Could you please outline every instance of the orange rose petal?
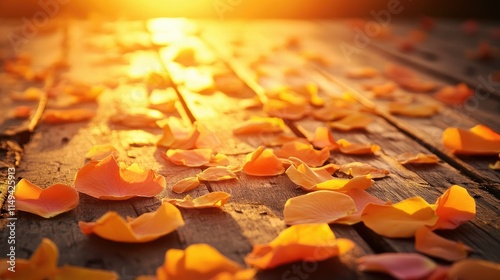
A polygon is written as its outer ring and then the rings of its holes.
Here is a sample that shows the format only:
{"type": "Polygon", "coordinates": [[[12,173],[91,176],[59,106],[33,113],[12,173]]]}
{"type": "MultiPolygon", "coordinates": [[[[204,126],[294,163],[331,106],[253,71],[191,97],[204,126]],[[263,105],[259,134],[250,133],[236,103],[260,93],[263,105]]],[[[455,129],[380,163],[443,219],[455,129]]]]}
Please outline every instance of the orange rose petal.
{"type": "Polygon", "coordinates": [[[291,135],[290,135],[281,134],[274,137],[269,138],[265,139],[262,142],[263,145],[268,146],[272,146],[270,147],[277,146],[281,146],[286,143],[294,141],[304,141],[305,143],[308,141],[303,138],[291,135]]]}
{"type": "Polygon", "coordinates": [[[405,67],[398,65],[391,64],[386,67],[385,71],[385,75],[392,80],[402,87],[408,90],[416,92],[427,92],[431,91],[435,89],[436,85],[435,83],[421,80],[413,71],[405,67]]]}
{"type": "Polygon", "coordinates": [[[415,234],[415,248],[418,252],[423,253],[430,256],[435,257],[446,260],[452,262],[460,260],[467,258],[468,254],[472,249],[464,244],[459,242],[455,242],[442,237],[432,232],[429,228],[425,227],[420,227],[415,234]]]}
{"type": "Polygon", "coordinates": [[[0,279],[48,279],[56,274],[57,270],[57,262],[59,255],[57,247],[52,241],[46,238],[43,238],[40,244],[31,256],[29,260],[15,258],[15,272],[10,271],[7,269],[11,266],[8,263],[9,259],[0,259],[1,263],[0,268],[0,279]]]}
{"type": "Polygon", "coordinates": [[[182,165],[190,167],[197,167],[205,165],[209,163],[212,156],[212,149],[199,149],[187,150],[173,149],[169,149],[166,153],[166,157],[173,163],[177,165],[182,165]]]}
{"type": "Polygon", "coordinates": [[[376,197],[369,194],[365,191],[358,188],[354,188],[344,193],[349,196],[353,199],[355,204],[357,211],[345,217],[339,219],[334,222],[338,224],[352,225],[361,222],[361,215],[365,207],[370,203],[373,204],[386,205],[389,204],[381,200],[376,197]]]}
{"type": "Polygon", "coordinates": [[[395,238],[412,237],[421,226],[431,226],[435,224],[438,218],[432,206],[420,197],[413,197],[402,201],[393,205],[386,205],[368,204],[364,209],[361,218],[365,225],[380,235],[387,237],[395,238]]]}
{"type": "Polygon", "coordinates": [[[49,109],[44,112],[43,121],[46,123],[53,124],[66,123],[79,122],[86,121],[92,118],[95,114],[94,110],[82,109],[60,109],[62,110],[49,109]]]}
{"type": "Polygon", "coordinates": [[[291,157],[290,159],[293,164],[285,171],[290,180],[304,189],[309,191],[314,190],[315,186],[320,183],[330,180],[335,179],[329,172],[324,169],[320,169],[314,170],[301,160],[300,159],[291,157]]]}
{"type": "Polygon", "coordinates": [[[364,113],[357,113],[346,116],[340,120],[331,122],[330,121],[329,126],[332,128],[343,131],[348,131],[358,129],[366,129],[366,128],[369,124],[373,122],[373,118],[371,115],[364,113]]]}
{"type": "Polygon", "coordinates": [[[448,272],[448,279],[473,280],[479,279],[484,280],[495,280],[499,279],[500,275],[500,264],[477,259],[465,259],[467,260],[458,261],[452,265],[448,272]]]}
{"type": "Polygon", "coordinates": [[[105,144],[101,145],[95,145],[85,154],[85,158],[87,159],[94,160],[101,160],[105,158],[110,155],[113,155],[113,157],[118,158],[120,154],[119,152],[113,145],[109,144],[105,144]]]}
{"type": "Polygon", "coordinates": [[[348,175],[350,175],[354,177],[368,175],[372,178],[382,178],[389,174],[389,171],[384,169],[379,169],[372,166],[368,164],[359,162],[353,162],[342,165],[339,170],[340,171],[348,175]]]}
{"type": "Polygon", "coordinates": [[[411,104],[399,102],[393,102],[388,105],[388,109],[391,114],[406,116],[411,117],[430,117],[434,115],[439,111],[440,107],[434,104],[411,104]]]}
{"type": "Polygon", "coordinates": [[[187,192],[194,189],[200,185],[200,183],[198,179],[198,177],[187,177],[189,178],[185,178],[179,181],[172,186],[172,191],[176,193],[182,193],[187,192]]]}
{"type": "Polygon", "coordinates": [[[220,139],[217,136],[214,132],[209,129],[204,125],[198,122],[195,122],[194,125],[195,129],[199,134],[195,142],[195,143],[194,147],[199,149],[206,148],[214,149],[218,147],[221,143],[220,139]]]}
{"type": "Polygon", "coordinates": [[[139,243],[148,242],[157,239],[174,231],[178,228],[184,225],[184,221],[179,210],[174,206],[168,203],[163,203],[156,211],[142,214],[136,218],[127,217],[127,221],[117,213],[112,211],[106,213],[95,222],[85,222],[79,221],[78,225],[83,233],[88,235],[93,233],[105,239],[118,242],[139,243]]]}
{"type": "Polygon", "coordinates": [[[316,120],[325,121],[331,121],[341,119],[346,117],[350,115],[356,114],[360,111],[358,109],[346,108],[341,108],[334,106],[326,106],[312,111],[312,115],[316,120]]]}
{"type": "Polygon", "coordinates": [[[379,71],[371,67],[360,67],[356,68],[353,68],[348,70],[345,74],[347,78],[354,79],[360,79],[371,78],[376,77],[379,73],[379,71]]]}
{"type": "Polygon", "coordinates": [[[299,225],[294,225],[282,231],[274,240],[267,244],[263,244],[255,245],[251,253],[246,256],[245,262],[250,265],[262,269],[268,269],[276,267],[280,265],[301,260],[311,262],[315,262],[320,261],[343,254],[353,248],[354,244],[350,240],[341,238],[337,239],[327,224],[303,224],[299,225]]]}
{"type": "Polygon", "coordinates": [[[470,196],[466,189],[457,185],[453,185],[442,195],[436,200],[436,214],[439,216],[438,220],[432,229],[453,229],[470,220],[474,219],[476,212],[476,204],[474,198],[470,196]]]}
{"type": "Polygon", "coordinates": [[[316,184],[312,190],[329,190],[341,192],[346,192],[353,189],[360,189],[364,190],[367,189],[373,185],[373,181],[369,175],[367,176],[358,176],[351,179],[339,178],[335,178],[316,184]]]}
{"type": "Polygon", "coordinates": [[[430,259],[422,255],[413,253],[385,253],[381,254],[364,256],[356,260],[358,266],[358,270],[362,271],[386,273],[397,279],[422,279],[432,273],[437,267],[436,263],[430,259]]]}
{"type": "Polygon", "coordinates": [[[113,156],[109,156],[100,161],[91,161],[77,172],[75,180],[75,188],[80,192],[99,199],[116,200],[123,200],[138,196],[139,197],[152,197],[158,194],[165,188],[166,184],[165,178],[152,170],[145,171],[141,169],[135,164],[128,166],[119,166],[113,156]]]}
{"type": "Polygon", "coordinates": [[[367,86],[364,86],[364,88],[371,91],[376,98],[388,98],[393,97],[393,92],[397,89],[397,85],[395,83],[391,82],[387,82],[385,83],[367,86]]]}
{"type": "Polygon", "coordinates": [[[270,99],[264,104],[263,109],[269,116],[283,119],[298,120],[304,117],[308,113],[309,109],[308,103],[301,103],[295,104],[288,102],[274,99],[270,99]]]}
{"type": "Polygon", "coordinates": [[[500,153],[500,135],[487,127],[482,125],[477,125],[469,130],[469,131],[458,128],[447,128],[442,134],[443,144],[446,148],[451,149],[454,153],[459,154],[479,155],[496,154],[500,153]]]}
{"type": "Polygon", "coordinates": [[[161,112],[157,110],[147,108],[137,107],[133,107],[135,108],[130,108],[126,111],[122,111],[118,112],[110,118],[110,119],[113,124],[117,124],[133,128],[151,127],[155,127],[157,126],[156,122],[165,119],[166,115],[161,112]]]}
{"type": "Polygon", "coordinates": [[[349,196],[338,192],[326,191],[317,191],[288,199],[284,207],[284,220],[287,225],[314,223],[331,223],[352,213],[356,212],[356,207],[353,199],[349,196]]]}
{"type": "Polygon", "coordinates": [[[253,134],[260,133],[271,133],[282,132],[286,126],[283,120],[279,118],[261,117],[256,116],[252,116],[250,119],[238,125],[233,129],[233,133],[237,135],[253,134]]]}
{"type": "Polygon", "coordinates": [[[315,132],[311,140],[311,143],[316,147],[321,149],[326,147],[330,150],[336,150],[338,146],[336,142],[330,129],[326,127],[320,127],[316,128],[315,132]]]}
{"type": "Polygon", "coordinates": [[[227,202],[231,196],[230,194],[223,192],[212,192],[194,199],[188,195],[183,199],[174,199],[164,198],[163,201],[171,203],[179,207],[190,209],[193,208],[219,208],[223,206],[227,202]]]}
{"type": "Polygon", "coordinates": [[[307,164],[314,167],[323,165],[323,163],[330,157],[330,152],[328,148],[324,148],[321,150],[315,150],[313,146],[309,144],[298,141],[292,141],[294,142],[289,142],[282,145],[281,149],[275,151],[275,155],[281,158],[295,157],[300,159],[307,164]]]}
{"type": "Polygon", "coordinates": [[[251,153],[246,156],[246,161],[243,167],[243,170],[246,174],[256,176],[274,176],[282,174],[285,170],[283,164],[271,149],[266,149],[260,145],[255,151],[251,153]]]}
{"type": "Polygon", "coordinates": [[[31,113],[31,108],[28,106],[17,106],[14,111],[13,115],[15,118],[22,119],[26,119],[30,117],[31,113]]]}
{"type": "Polygon", "coordinates": [[[442,88],[434,95],[436,99],[442,102],[447,104],[454,105],[464,104],[465,101],[474,94],[474,91],[468,87],[466,83],[460,83],[455,86],[446,86],[442,88]]]}
{"type": "Polygon", "coordinates": [[[150,280],[154,279],[161,280],[205,279],[218,280],[249,280],[253,279],[256,272],[254,269],[245,269],[235,262],[225,257],[214,248],[207,244],[194,244],[189,246],[184,250],[174,249],[170,249],[166,252],[165,257],[164,264],[156,270],[156,277],[150,276],[142,276],[137,279],[150,280]]]}
{"type": "Polygon", "coordinates": [[[341,153],[348,154],[372,154],[380,150],[380,146],[379,146],[375,144],[368,144],[352,143],[347,140],[343,139],[340,139],[336,141],[339,146],[339,150],[341,153]]]}
{"type": "Polygon", "coordinates": [[[194,148],[198,139],[200,132],[195,128],[186,128],[176,125],[168,120],[167,122],[160,125],[163,130],[163,134],[156,144],[157,146],[175,149],[190,149],[194,148]]]}
{"type": "Polygon", "coordinates": [[[420,153],[416,154],[410,153],[405,153],[398,155],[397,160],[398,161],[402,164],[434,164],[439,162],[440,160],[436,155],[432,154],[426,154],[420,153]]]}
{"type": "Polygon", "coordinates": [[[56,184],[46,188],[42,189],[27,180],[23,179],[16,185],[15,197],[17,210],[23,211],[35,214],[45,218],[50,218],[73,209],[79,204],[79,196],[77,191],[73,187],[61,184],[56,184]]]}
{"type": "Polygon", "coordinates": [[[220,181],[224,180],[237,179],[237,175],[228,167],[219,166],[215,167],[210,167],[204,170],[204,171],[197,175],[198,179],[204,181],[220,181]]]}
{"type": "Polygon", "coordinates": [[[228,166],[230,163],[229,159],[225,154],[221,154],[220,153],[213,155],[212,153],[212,157],[210,159],[209,163],[203,165],[206,166],[212,167],[217,166],[228,166]]]}

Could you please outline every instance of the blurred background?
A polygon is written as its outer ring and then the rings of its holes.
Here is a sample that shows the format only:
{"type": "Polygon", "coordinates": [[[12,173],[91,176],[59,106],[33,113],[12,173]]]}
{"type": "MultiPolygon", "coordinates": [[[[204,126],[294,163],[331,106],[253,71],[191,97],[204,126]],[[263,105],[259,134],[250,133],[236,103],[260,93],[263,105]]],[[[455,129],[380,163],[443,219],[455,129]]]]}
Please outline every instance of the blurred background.
{"type": "Polygon", "coordinates": [[[82,17],[93,14],[103,14],[110,18],[117,17],[138,18],[166,16],[171,17],[220,18],[246,18],[327,18],[350,17],[369,17],[372,10],[377,11],[387,8],[388,4],[399,2],[404,9],[397,17],[418,17],[423,15],[436,17],[459,18],[499,19],[498,1],[491,0],[461,1],[454,1],[446,0],[442,1],[406,0],[179,0],[144,0],[138,1],[128,0],[0,0],[0,17],[15,17],[30,16],[40,9],[40,5],[47,5],[52,2],[58,3],[62,10],[73,16],[82,17]]]}

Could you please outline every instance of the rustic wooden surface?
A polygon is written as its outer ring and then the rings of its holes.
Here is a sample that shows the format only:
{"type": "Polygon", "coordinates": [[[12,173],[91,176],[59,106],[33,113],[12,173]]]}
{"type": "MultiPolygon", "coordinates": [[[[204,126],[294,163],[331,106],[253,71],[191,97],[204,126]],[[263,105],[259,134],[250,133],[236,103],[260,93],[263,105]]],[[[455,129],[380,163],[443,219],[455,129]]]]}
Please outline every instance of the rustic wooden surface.
{"type": "MultiPolygon", "coordinates": [[[[384,111],[385,101],[370,99],[359,80],[349,80],[342,75],[348,66],[370,66],[381,70],[389,62],[404,64],[416,70],[422,77],[442,85],[465,81],[474,87],[478,86],[477,76],[487,77],[498,70],[498,58],[489,64],[459,56],[480,41],[464,39],[457,23],[439,21],[434,35],[412,53],[402,53],[391,43],[373,39],[371,44],[347,61],[338,48],[339,44],[353,39],[344,22],[316,21],[257,21],[235,22],[198,21],[196,30],[189,34],[208,58],[195,67],[228,72],[230,78],[244,83],[237,94],[225,93],[222,87],[210,92],[195,93],[176,80],[176,74],[166,55],[175,42],[163,45],[158,43],[162,36],[153,34],[143,21],[99,22],[68,20],[58,24],[56,29],[38,33],[22,50],[32,56],[34,66],[41,69],[60,59],[68,60],[70,69],[58,71],[54,84],[67,80],[98,84],[112,80],[119,81],[118,88],[107,88],[97,103],[77,105],[97,111],[96,116],[89,122],[60,125],[39,124],[34,132],[22,137],[15,133],[16,129],[28,123],[11,118],[13,106],[24,104],[36,109],[38,103],[13,102],[8,96],[12,91],[34,86],[42,88],[43,84],[9,80],[6,73],[0,72],[6,82],[0,89],[0,101],[3,108],[0,118],[2,200],[5,192],[6,168],[16,166],[16,178],[25,178],[43,187],[56,183],[73,184],[74,175],[85,163],[83,156],[94,144],[111,143],[120,150],[120,160],[153,169],[166,177],[168,186],[157,198],[116,201],[100,201],[82,194],[78,208],[50,219],[44,219],[28,213],[18,212],[18,258],[29,257],[43,237],[51,238],[60,248],[60,263],[114,270],[124,279],[133,279],[137,275],[152,274],[163,261],[165,251],[170,248],[184,248],[193,243],[208,243],[230,258],[242,264],[244,256],[251,251],[252,245],[272,241],[285,226],[283,219],[283,206],[287,199],[304,193],[284,175],[268,178],[257,178],[240,173],[238,180],[205,183],[188,194],[197,196],[214,191],[225,191],[233,196],[221,210],[181,210],[187,225],[170,234],[147,244],[121,244],[82,234],[77,225],[78,221],[93,221],[109,210],[134,217],[157,208],[161,197],[184,197],[170,191],[170,186],[181,179],[198,173],[200,169],[173,165],[161,156],[166,150],[154,147],[155,140],[161,133],[161,129],[136,129],[110,124],[109,119],[118,109],[145,104],[148,90],[136,76],[151,71],[167,72],[173,76],[178,97],[177,116],[188,122],[198,121],[217,133],[223,143],[217,150],[229,155],[232,163],[242,163],[244,156],[273,135],[240,137],[232,135],[232,127],[253,115],[265,115],[260,109],[243,109],[242,104],[276,85],[312,82],[319,84],[322,96],[335,95],[349,90],[366,106],[377,109],[378,116],[366,131],[346,132],[333,131],[335,138],[380,144],[382,152],[375,156],[352,156],[334,152],[328,161],[339,164],[355,161],[362,161],[390,171],[390,177],[377,180],[369,192],[384,200],[398,201],[418,194],[431,203],[450,186],[456,184],[466,187],[477,201],[476,219],[452,231],[441,231],[442,236],[461,241],[475,249],[470,256],[500,263],[500,244],[498,214],[500,173],[489,169],[487,164],[495,162],[496,157],[457,157],[442,147],[441,132],[449,126],[470,127],[480,122],[500,131],[498,87],[474,110],[465,106],[444,107],[439,114],[428,119],[393,116],[384,111]],[[437,166],[403,166],[395,160],[396,156],[407,151],[435,153],[442,160],[437,166]],[[300,62],[300,52],[313,51],[331,61],[330,65],[300,62]],[[265,78],[256,79],[255,61],[269,70],[265,78]],[[300,75],[283,75],[283,69],[294,68],[300,75]],[[286,43],[292,38],[298,39],[299,47],[287,47],[286,43]]],[[[308,274],[308,279],[385,279],[383,275],[362,273],[356,270],[355,259],[366,254],[386,252],[415,252],[413,239],[390,239],[379,236],[363,225],[350,226],[331,225],[335,235],[353,240],[358,246],[346,255],[321,262],[316,270],[308,274]]],[[[258,273],[257,279],[285,279],[298,263],[258,273]]],[[[324,123],[311,119],[288,121],[289,134],[297,133],[299,126],[310,131],[324,123]]],[[[398,22],[394,24],[394,33],[402,36],[416,26],[416,22],[398,22]]],[[[0,61],[11,54],[8,41],[0,41],[0,61]]],[[[15,25],[6,21],[0,24],[2,34],[8,33],[15,25]]],[[[2,255],[5,250],[7,230],[0,231],[2,255]]],[[[423,100],[432,101],[432,96],[403,92],[423,100]]]]}

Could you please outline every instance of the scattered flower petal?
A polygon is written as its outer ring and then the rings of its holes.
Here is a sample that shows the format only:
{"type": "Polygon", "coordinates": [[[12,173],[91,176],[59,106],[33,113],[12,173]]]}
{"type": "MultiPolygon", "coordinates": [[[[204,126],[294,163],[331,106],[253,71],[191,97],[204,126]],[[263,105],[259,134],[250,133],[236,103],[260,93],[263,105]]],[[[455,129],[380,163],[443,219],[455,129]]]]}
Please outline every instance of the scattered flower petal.
{"type": "Polygon", "coordinates": [[[418,252],[423,253],[430,256],[435,257],[446,260],[452,262],[460,260],[467,258],[468,254],[472,249],[460,242],[455,242],[442,237],[432,232],[429,228],[425,227],[421,227],[415,234],[415,248],[418,252]]]}
{"type": "Polygon", "coordinates": [[[433,226],[436,222],[438,218],[432,206],[420,197],[413,197],[402,201],[393,205],[386,205],[368,204],[364,209],[361,218],[365,225],[380,235],[387,237],[397,238],[410,237],[414,236],[415,232],[422,226],[433,226]]]}
{"type": "Polygon", "coordinates": [[[292,164],[286,171],[286,173],[290,180],[304,189],[309,191],[314,190],[316,185],[325,181],[331,180],[335,178],[328,172],[324,169],[320,169],[312,170],[308,165],[298,158],[290,157],[292,164]]]}
{"type": "Polygon", "coordinates": [[[95,222],[87,222],[79,221],[78,225],[83,233],[88,235],[93,233],[105,239],[118,242],[139,243],[148,242],[157,239],[174,231],[178,228],[184,225],[184,221],[179,210],[169,203],[163,203],[156,211],[142,214],[136,218],[127,217],[127,221],[114,211],[109,211],[101,217],[95,222]]]}
{"type": "Polygon", "coordinates": [[[434,115],[439,111],[440,107],[434,104],[426,104],[416,103],[418,104],[411,103],[393,102],[388,105],[388,109],[391,114],[406,116],[411,117],[430,117],[434,115]]]}
{"type": "Polygon", "coordinates": [[[459,154],[479,155],[496,154],[500,153],[500,135],[484,125],[477,125],[467,131],[459,128],[447,128],[442,134],[443,144],[446,148],[451,149],[454,153],[459,154]]]}
{"type": "Polygon", "coordinates": [[[448,272],[448,279],[473,280],[479,279],[484,280],[495,280],[499,279],[500,273],[500,264],[477,259],[467,259],[465,260],[459,261],[453,264],[448,272]]]}
{"type": "Polygon", "coordinates": [[[341,238],[337,239],[327,224],[302,224],[300,225],[294,225],[282,231],[274,240],[267,244],[261,244],[255,245],[251,253],[246,256],[245,261],[248,264],[261,269],[270,269],[280,265],[301,260],[305,261],[314,262],[320,261],[343,254],[353,248],[354,244],[350,240],[341,238]]]}
{"type": "Polygon", "coordinates": [[[402,164],[434,164],[439,162],[440,160],[436,155],[432,154],[426,154],[420,153],[416,154],[410,153],[404,153],[397,156],[397,161],[398,161],[402,164]]]}
{"type": "Polygon", "coordinates": [[[436,99],[444,103],[452,105],[457,105],[464,104],[465,101],[474,94],[474,91],[468,87],[466,83],[460,83],[455,86],[446,86],[442,88],[434,95],[436,99]]]}
{"type": "Polygon", "coordinates": [[[166,156],[168,160],[177,165],[181,165],[191,167],[197,167],[205,165],[209,163],[212,156],[213,151],[210,149],[200,149],[186,150],[174,149],[170,149],[166,152],[166,156]]]}
{"type": "Polygon", "coordinates": [[[157,110],[147,108],[139,107],[134,107],[129,109],[126,111],[120,111],[115,114],[111,116],[110,120],[113,124],[117,124],[133,128],[151,127],[155,127],[157,126],[156,122],[165,119],[166,115],[161,112],[157,110]]]}
{"type": "Polygon", "coordinates": [[[312,144],[316,147],[321,149],[324,148],[328,148],[329,150],[333,150],[337,149],[338,146],[336,142],[330,129],[326,127],[317,127],[313,136],[311,140],[310,138],[312,144]]]}
{"type": "Polygon", "coordinates": [[[94,110],[84,109],[65,109],[57,110],[53,109],[49,109],[44,112],[43,122],[51,124],[67,123],[78,122],[86,121],[92,118],[95,114],[94,110]]]}
{"type": "Polygon", "coordinates": [[[436,213],[439,218],[435,225],[433,225],[433,229],[453,229],[470,220],[474,219],[476,212],[476,204],[474,198],[470,196],[466,189],[457,185],[453,185],[442,195],[436,200],[436,213]]]}
{"type": "Polygon", "coordinates": [[[284,220],[287,225],[314,223],[332,223],[337,220],[357,211],[353,199],[349,196],[342,193],[330,191],[316,191],[308,194],[298,196],[288,199],[284,207],[284,220]]]}
{"type": "Polygon", "coordinates": [[[300,159],[304,162],[310,166],[320,166],[330,157],[330,152],[328,148],[324,148],[321,150],[315,150],[313,146],[309,144],[299,141],[292,141],[294,142],[289,142],[282,145],[281,149],[275,151],[275,155],[281,158],[295,157],[300,159]]]}
{"type": "Polygon", "coordinates": [[[109,144],[105,144],[101,145],[95,145],[85,154],[85,158],[87,159],[94,160],[101,160],[105,158],[110,155],[111,155],[116,158],[118,158],[120,154],[119,152],[113,145],[109,144]]]}
{"type": "Polygon", "coordinates": [[[386,83],[364,86],[365,90],[370,90],[373,94],[375,98],[392,98],[393,96],[393,92],[397,89],[397,85],[395,83],[391,82],[384,82],[386,83]]]}
{"type": "Polygon", "coordinates": [[[364,190],[367,189],[373,185],[373,181],[369,175],[367,176],[358,176],[351,179],[339,178],[334,178],[320,183],[314,186],[313,190],[329,190],[341,192],[346,192],[353,189],[360,189],[364,190]]]}
{"type": "Polygon", "coordinates": [[[301,102],[293,103],[281,100],[274,99],[270,99],[264,104],[263,109],[269,116],[283,119],[298,120],[302,118],[309,112],[309,108],[308,103],[301,102]]]}
{"type": "Polygon", "coordinates": [[[375,144],[368,144],[352,143],[345,139],[340,139],[336,141],[338,143],[340,152],[344,153],[345,154],[372,154],[380,150],[380,146],[379,146],[375,144]]]}
{"type": "Polygon", "coordinates": [[[230,194],[223,192],[212,192],[194,199],[188,195],[183,199],[174,199],[164,198],[162,201],[171,203],[179,207],[190,209],[193,208],[220,208],[228,201],[231,196],[230,194]]]}
{"type": "Polygon", "coordinates": [[[144,171],[136,164],[128,166],[121,164],[120,167],[113,156],[109,156],[100,161],[91,161],[77,172],[75,180],[75,188],[80,192],[99,199],[114,200],[123,200],[138,196],[141,197],[152,197],[158,194],[165,188],[166,184],[165,178],[152,170],[144,171]]]}
{"type": "Polygon", "coordinates": [[[371,178],[382,178],[389,174],[390,173],[388,170],[376,168],[368,164],[359,162],[353,162],[342,165],[339,170],[340,171],[348,175],[355,177],[359,176],[370,175],[371,178]]]}
{"type": "Polygon", "coordinates": [[[335,129],[343,131],[348,131],[358,129],[366,129],[366,128],[369,124],[373,122],[373,118],[371,115],[364,113],[355,113],[347,116],[341,119],[341,120],[329,122],[329,126],[335,129]]]}
{"type": "Polygon", "coordinates": [[[394,278],[403,280],[406,279],[422,279],[433,272],[437,267],[436,263],[430,259],[422,255],[413,253],[385,253],[381,254],[364,256],[356,260],[360,271],[379,272],[388,274],[394,277],[394,278]]]}
{"type": "Polygon", "coordinates": [[[176,193],[182,193],[187,192],[194,189],[200,185],[200,183],[198,179],[198,177],[188,177],[179,181],[172,186],[172,191],[176,193]]]}
{"type": "Polygon", "coordinates": [[[286,126],[283,120],[279,118],[263,117],[253,116],[248,120],[241,123],[234,128],[233,129],[233,133],[237,135],[251,134],[262,133],[270,133],[283,132],[286,126]]]}
{"type": "Polygon", "coordinates": [[[143,280],[167,280],[201,279],[222,280],[249,280],[253,279],[256,272],[254,269],[245,269],[235,262],[229,259],[224,256],[214,248],[207,244],[195,244],[188,246],[185,250],[175,249],[170,249],[166,252],[165,257],[164,264],[156,270],[156,277],[150,277],[144,276],[137,278],[143,280]]]}
{"type": "Polygon", "coordinates": [[[416,73],[409,69],[399,65],[391,64],[386,67],[385,71],[385,75],[390,79],[397,83],[401,87],[410,91],[419,92],[428,92],[433,90],[436,88],[436,84],[432,82],[425,81],[418,77],[416,73]]]}
{"type": "Polygon", "coordinates": [[[216,166],[218,167],[210,167],[204,170],[204,171],[197,175],[198,179],[204,181],[220,181],[224,180],[237,179],[237,175],[228,167],[220,166],[216,166]]]}
{"type": "Polygon", "coordinates": [[[266,149],[260,145],[255,151],[251,153],[246,156],[246,161],[243,167],[243,170],[246,174],[256,176],[273,176],[281,174],[285,171],[283,164],[271,149],[266,149]]]}
{"type": "Polygon", "coordinates": [[[347,78],[354,79],[360,79],[371,78],[376,77],[379,73],[379,71],[371,67],[364,66],[366,67],[361,67],[349,69],[345,74],[347,78]]]}
{"type": "Polygon", "coordinates": [[[21,179],[16,185],[15,198],[17,210],[23,211],[35,214],[45,218],[50,218],[73,209],[79,204],[79,196],[77,191],[73,187],[61,184],[56,184],[46,188],[42,189],[25,179],[21,179]]]}

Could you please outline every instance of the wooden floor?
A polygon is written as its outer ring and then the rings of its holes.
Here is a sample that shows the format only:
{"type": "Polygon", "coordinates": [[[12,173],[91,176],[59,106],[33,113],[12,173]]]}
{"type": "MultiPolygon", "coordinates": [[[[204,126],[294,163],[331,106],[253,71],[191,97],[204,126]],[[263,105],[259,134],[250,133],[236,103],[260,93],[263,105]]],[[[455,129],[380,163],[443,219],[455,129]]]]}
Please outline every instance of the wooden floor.
{"type": "MultiPolygon", "coordinates": [[[[34,69],[42,69],[57,61],[68,61],[69,68],[58,72],[52,84],[13,79],[0,69],[0,114],[2,203],[5,194],[7,168],[15,166],[17,178],[25,178],[43,187],[58,183],[73,185],[75,173],[85,164],[84,155],[93,145],[111,143],[120,150],[120,160],[153,169],[166,177],[168,187],[158,198],[139,198],[122,201],[100,201],[82,194],[78,208],[48,220],[19,211],[17,237],[19,258],[28,258],[44,236],[52,239],[60,250],[60,263],[113,270],[119,273],[122,279],[134,279],[136,275],[153,274],[163,261],[165,251],[170,248],[184,248],[193,243],[209,243],[227,257],[242,264],[253,245],[271,241],[284,229],[283,208],[287,199],[305,193],[284,175],[261,178],[238,173],[239,180],[206,183],[189,193],[193,196],[215,191],[226,191],[233,196],[222,210],[181,210],[187,225],[158,240],[144,244],[121,244],[82,234],[77,225],[78,221],[94,221],[110,209],[132,217],[157,209],[161,197],[184,197],[170,191],[170,187],[180,179],[197,174],[201,169],[174,165],[161,157],[165,150],[154,146],[161,129],[133,129],[109,123],[110,116],[121,108],[144,106],[150,91],[142,82],[141,76],[152,71],[168,72],[173,77],[178,100],[175,115],[187,123],[198,121],[217,133],[223,144],[218,152],[228,154],[232,163],[241,165],[246,155],[272,136],[264,135],[243,137],[233,135],[232,127],[253,115],[264,115],[263,109],[243,109],[250,99],[262,96],[265,90],[281,85],[298,85],[310,82],[318,84],[321,96],[338,95],[348,90],[364,105],[377,111],[376,121],[365,131],[347,132],[333,131],[335,138],[376,143],[382,147],[382,153],[374,156],[352,156],[334,152],[328,161],[339,164],[359,160],[390,171],[390,176],[377,180],[369,192],[381,199],[395,202],[417,195],[432,202],[454,183],[466,187],[477,203],[477,218],[455,230],[438,232],[444,236],[461,241],[475,249],[470,257],[500,262],[500,242],[498,212],[500,172],[487,168],[497,157],[454,156],[441,143],[442,130],[452,126],[466,128],[482,123],[500,132],[500,81],[495,81],[500,69],[500,59],[484,62],[466,58],[466,49],[474,49],[495,25],[481,24],[478,35],[467,36],[462,33],[459,22],[439,21],[429,38],[410,52],[402,52],[394,41],[370,37],[367,45],[356,46],[355,37],[343,21],[199,21],[180,24],[184,33],[177,36],[172,22],[154,25],[144,21],[117,21],[109,22],[68,20],[38,29],[36,35],[19,46],[21,51],[31,56],[34,69]],[[382,109],[388,101],[370,98],[362,84],[383,79],[363,80],[346,79],[343,73],[351,66],[369,66],[382,70],[389,63],[403,64],[413,69],[424,78],[442,85],[466,82],[474,89],[480,88],[466,105],[444,106],[438,114],[429,118],[414,118],[391,115],[382,109]],[[31,134],[28,122],[11,118],[13,107],[25,104],[35,109],[39,103],[11,101],[10,92],[31,86],[48,88],[68,80],[108,85],[111,81],[120,83],[116,88],[107,87],[98,102],[72,106],[95,110],[96,115],[91,121],[62,125],[38,124],[31,134]],[[199,48],[197,68],[230,73],[214,92],[195,93],[186,85],[169,61],[169,54],[179,43],[179,36],[190,36],[186,42],[199,48]],[[442,160],[437,166],[403,166],[394,159],[403,152],[435,153],[442,160]],[[245,83],[244,89],[234,93],[227,84],[245,83]],[[346,55],[342,48],[347,44],[355,49],[351,55],[346,55]],[[310,56],[309,62],[304,64],[305,51],[310,56]]],[[[357,247],[342,257],[324,261],[304,279],[385,279],[384,275],[361,273],[356,268],[355,259],[363,255],[385,252],[414,252],[414,241],[410,239],[390,239],[379,236],[361,224],[351,226],[330,225],[336,236],[352,239],[357,247]]],[[[11,42],[6,35],[19,25],[14,21],[0,20],[0,61],[13,54],[11,42]]],[[[302,137],[299,127],[311,130],[325,123],[307,118],[297,121],[286,121],[291,133],[302,137]]],[[[283,277],[297,263],[258,273],[257,279],[298,279],[283,277]]],[[[418,22],[402,21],[392,23],[394,35],[402,36],[418,26],[418,22]]],[[[6,251],[8,233],[3,220],[0,245],[2,257],[6,251]]],[[[399,91],[429,102],[433,95],[399,91]]],[[[489,43],[499,48],[500,39],[492,37],[489,43]]],[[[49,101],[48,108],[56,106],[49,101]]]]}

